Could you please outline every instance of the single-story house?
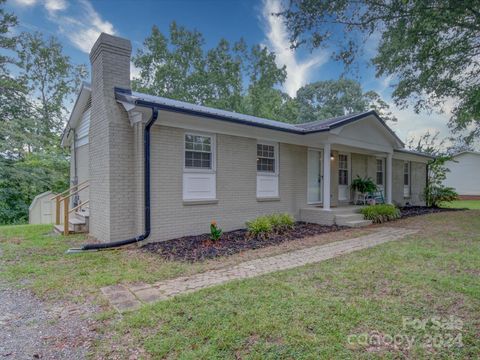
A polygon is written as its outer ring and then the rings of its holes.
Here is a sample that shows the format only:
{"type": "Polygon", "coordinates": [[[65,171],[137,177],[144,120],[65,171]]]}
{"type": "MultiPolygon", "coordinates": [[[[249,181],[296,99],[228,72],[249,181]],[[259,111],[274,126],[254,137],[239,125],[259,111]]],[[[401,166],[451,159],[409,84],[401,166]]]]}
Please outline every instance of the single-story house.
{"type": "Polygon", "coordinates": [[[403,143],[378,115],[372,111],[302,124],[290,124],[131,91],[130,83],[131,42],[127,40],[102,33],[90,52],[92,82],[82,86],[63,136],[62,144],[72,149],[71,183],[81,183],[89,179],[89,187],[78,194],[81,202],[89,201],[89,234],[103,242],[133,238],[152,241],[161,241],[182,236],[208,232],[210,223],[213,219],[225,230],[243,228],[246,221],[263,214],[288,212],[300,220],[331,224],[335,222],[335,211],[353,202],[353,193],[349,186],[356,176],[371,177],[384,192],[386,202],[400,204],[423,204],[422,193],[426,184],[426,169],[430,156],[406,150],[403,143]]]}
{"type": "Polygon", "coordinates": [[[462,151],[452,156],[451,160],[446,162],[445,165],[449,170],[446,175],[446,179],[444,181],[444,185],[455,189],[461,199],[476,199],[480,200],[480,152],[470,151],[462,151]]]}

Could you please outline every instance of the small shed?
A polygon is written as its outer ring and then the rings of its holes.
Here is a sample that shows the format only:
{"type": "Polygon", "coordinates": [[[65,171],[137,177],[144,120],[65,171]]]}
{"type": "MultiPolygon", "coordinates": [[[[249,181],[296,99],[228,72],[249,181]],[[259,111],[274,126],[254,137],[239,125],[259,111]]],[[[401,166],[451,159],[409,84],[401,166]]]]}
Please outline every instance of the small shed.
{"type": "Polygon", "coordinates": [[[56,195],[50,191],[48,191],[43,193],[36,196],[29,207],[29,224],[51,224],[55,222],[56,214],[56,210],[55,201],[50,199],[56,195]]]}

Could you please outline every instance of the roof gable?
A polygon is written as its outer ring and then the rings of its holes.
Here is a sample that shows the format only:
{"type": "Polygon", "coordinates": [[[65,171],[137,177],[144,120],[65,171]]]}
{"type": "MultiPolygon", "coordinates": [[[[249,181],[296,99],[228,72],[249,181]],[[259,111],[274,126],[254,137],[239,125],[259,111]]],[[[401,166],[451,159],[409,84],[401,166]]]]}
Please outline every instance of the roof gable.
{"type": "Polygon", "coordinates": [[[330,132],[335,134],[343,138],[364,141],[364,142],[377,145],[391,147],[389,146],[400,147],[404,144],[393,134],[386,128],[383,122],[379,122],[374,115],[369,115],[353,121],[343,121],[339,124],[335,124],[329,128],[330,132]]]}

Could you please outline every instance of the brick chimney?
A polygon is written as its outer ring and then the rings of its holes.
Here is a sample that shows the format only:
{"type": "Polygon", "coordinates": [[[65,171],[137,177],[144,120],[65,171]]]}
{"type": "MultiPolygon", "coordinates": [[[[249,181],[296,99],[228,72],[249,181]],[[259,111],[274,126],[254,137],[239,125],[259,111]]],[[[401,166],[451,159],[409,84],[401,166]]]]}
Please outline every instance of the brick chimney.
{"type": "Polygon", "coordinates": [[[129,40],[102,33],[97,40],[90,53],[91,69],[92,103],[89,136],[90,204],[90,220],[89,229],[92,236],[103,242],[122,240],[136,235],[135,216],[132,216],[130,206],[135,203],[135,181],[133,151],[134,131],[130,124],[126,111],[115,101],[114,87],[130,88],[130,68],[131,44],[129,40]]]}

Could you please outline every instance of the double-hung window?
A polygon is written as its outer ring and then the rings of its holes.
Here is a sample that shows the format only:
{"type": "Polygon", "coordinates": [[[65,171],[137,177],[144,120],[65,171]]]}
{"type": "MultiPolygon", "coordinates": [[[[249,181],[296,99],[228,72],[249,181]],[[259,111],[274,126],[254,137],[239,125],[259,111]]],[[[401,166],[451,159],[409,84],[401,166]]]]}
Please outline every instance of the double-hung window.
{"type": "Polygon", "coordinates": [[[381,188],[383,188],[384,184],[384,160],[382,159],[376,159],[376,185],[381,188]]]}
{"type": "Polygon", "coordinates": [[[410,162],[406,161],[404,163],[403,177],[404,191],[404,197],[406,198],[410,197],[410,162]]]}
{"type": "Polygon", "coordinates": [[[275,162],[275,146],[267,144],[257,144],[257,172],[275,173],[276,169],[275,162]]]}
{"type": "Polygon", "coordinates": [[[212,169],[212,137],[210,136],[189,134],[185,134],[185,169],[212,169]]]}
{"type": "Polygon", "coordinates": [[[339,154],[338,159],[339,157],[339,166],[338,164],[339,172],[339,185],[349,185],[348,176],[348,156],[344,154],[339,154]]]}
{"type": "Polygon", "coordinates": [[[189,201],[216,200],[216,161],[215,157],[216,153],[215,140],[215,135],[211,134],[195,133],[188,132],[184,134],[183,186],[183,200],[189,201]]]}
{"type": "Polygon", "coordinates": [[[257,175],[257,198],[276,198],[279,196],[278,181],[278,143],[258,142],[256,150],[257,158],[256,157],[257,175]]]}

